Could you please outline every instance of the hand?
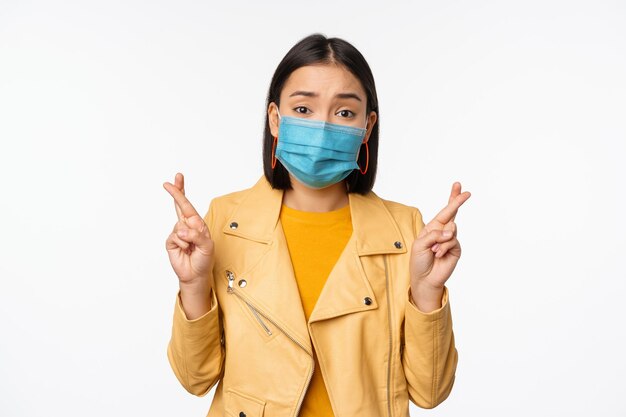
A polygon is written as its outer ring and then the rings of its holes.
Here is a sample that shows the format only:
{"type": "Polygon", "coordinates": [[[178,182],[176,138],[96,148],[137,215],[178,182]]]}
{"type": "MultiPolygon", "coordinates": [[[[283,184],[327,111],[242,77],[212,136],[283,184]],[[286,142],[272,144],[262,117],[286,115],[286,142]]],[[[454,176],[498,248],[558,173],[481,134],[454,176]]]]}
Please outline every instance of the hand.
{"type": "Polygon", "coordinates": [[[468,191],[461,193],[461,186],[460,182],[454,182],[448,203],[428,224],[423,227],[412,246],[410,262],[411,288],[426,288],[430,291],[443,290],[444,285],[452,273],[461,255],[461,247],[456,237],[457,229],[454,220],[459,208],[471,195],[468,191]],[[449,236],[444,236],[445,232],[449,232],[449,236]]]}
{"type": "Polygon", "coordinates": [[[211,238],[209,230],[203,219],[184,195],[184,178],[181,173],[177,173],[175,179],[175,185],[168,182],[163,183],[163,187],[173,196],[178,220],[166,241],[166,247],[172,267],[179,279],[181,285],[197,285],[204,286],[208,284],[207,278],[212,271],[214,260],[214,244],[211,238]]]}

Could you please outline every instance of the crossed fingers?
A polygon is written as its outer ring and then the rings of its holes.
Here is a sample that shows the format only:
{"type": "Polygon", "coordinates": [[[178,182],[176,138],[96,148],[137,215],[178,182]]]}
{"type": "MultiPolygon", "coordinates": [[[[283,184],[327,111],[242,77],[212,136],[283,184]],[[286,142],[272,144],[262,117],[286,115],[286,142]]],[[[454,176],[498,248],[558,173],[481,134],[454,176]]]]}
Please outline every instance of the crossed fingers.
{"type": "Polygon", "coordinates": [[[471,193],[467,191],[461,193],[461,185],[459,182],[455,182],[452,187],[451,193],[447,204],[426,226],[427,230],[441,230],[442,228],[445,230],[454,230],[454,234],[456,235],[456,227],[454,224],[447,226],[450,222],[453,222],[460,207],[471,195],[471,193]]]}
{"type": "Polygon", "coordinates": [[[175,207],[179,221],[177,224],[185,225],[189,228],[195,228],[201,231],[204,231],[205,224],[202,218],[186,197],[184,193],[184,176],[180,173],[176,173],[175,185],[168,182],[163,183],[163,186],[174,199],[175,207]]]}

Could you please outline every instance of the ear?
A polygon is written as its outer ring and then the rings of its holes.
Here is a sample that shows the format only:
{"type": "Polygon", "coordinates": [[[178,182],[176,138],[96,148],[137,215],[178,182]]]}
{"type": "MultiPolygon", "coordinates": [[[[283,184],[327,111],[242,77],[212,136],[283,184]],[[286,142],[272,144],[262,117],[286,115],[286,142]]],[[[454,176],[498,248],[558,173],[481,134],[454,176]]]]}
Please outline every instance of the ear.
{"type": "Polygon", "coordinates": [[[377,115],[375,111],[371,111],[368,117],[367,131],[365,137],[363,141],[364,143],[368,141],[374,126],[377,120],[377,115]]]}
{"type": "Polygon", "coordinates": [[[278,129],[279,123],[278,113],[277,110],[278,108],[274,102],[271,102],[268,107],[268,120],[270,131],[273,137],[277,137],[278,135],[279,127],[278,129]]]}

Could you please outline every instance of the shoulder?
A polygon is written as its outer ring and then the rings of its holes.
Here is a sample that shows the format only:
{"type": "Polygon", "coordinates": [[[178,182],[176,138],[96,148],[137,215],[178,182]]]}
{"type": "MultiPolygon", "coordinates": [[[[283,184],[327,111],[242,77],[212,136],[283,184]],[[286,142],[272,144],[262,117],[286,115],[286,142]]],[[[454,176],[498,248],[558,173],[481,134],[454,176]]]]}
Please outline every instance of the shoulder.
{"type": "Polygon", "coordinates": [[[416,237],[424,226],[424,224],[421,211],[416,207],[380,197],[372,192],[383,204],[397,224],[402,228],[410,227],[412,232],[416,237]]]}
{"type": "Polygon", "coordinates": [[[204,217],[205,222],[209,225],[220,223],[222,219],[228,217],[241,202],[245,200],[248,196],[253,187],[248,187],[248,188],[237,190],[224,194],[213,197],[210,202],[208,210],[204,217]]]}
{"type": "Polygon", "coordinates": [[[250,191],[251,191],[252,187],[248,188],[234,191],[214,197],[210,203],[210,207],[213,207],[217,210],[224,211],[228,211],[229,208],[233,208],[238,205],[245,200],[250,191]]]}

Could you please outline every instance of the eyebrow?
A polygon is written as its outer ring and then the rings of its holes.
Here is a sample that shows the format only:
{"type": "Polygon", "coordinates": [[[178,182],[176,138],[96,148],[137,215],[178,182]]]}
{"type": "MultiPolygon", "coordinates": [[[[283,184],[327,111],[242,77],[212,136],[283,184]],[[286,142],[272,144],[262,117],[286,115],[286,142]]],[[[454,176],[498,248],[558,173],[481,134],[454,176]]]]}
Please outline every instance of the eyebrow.
{"type": "MultiPolygon", "coordinates": [[[[291,97],[299,95],[309,97],[317,97],[320,95],[318,94],[313,92],[307,91],[303,91],[299,90],[290,94],[289,97],[291,97]]],[[[359,101],[362,101],[360,97],[357,94],[353,93],[339,93],[335,95],[335,97],[344,99],[351,98],[355,99],[359,101]]]]}

